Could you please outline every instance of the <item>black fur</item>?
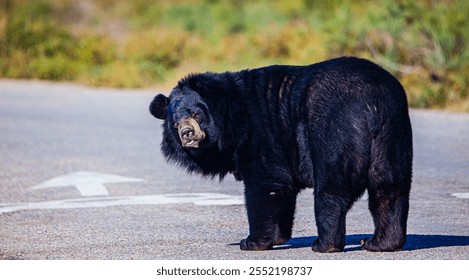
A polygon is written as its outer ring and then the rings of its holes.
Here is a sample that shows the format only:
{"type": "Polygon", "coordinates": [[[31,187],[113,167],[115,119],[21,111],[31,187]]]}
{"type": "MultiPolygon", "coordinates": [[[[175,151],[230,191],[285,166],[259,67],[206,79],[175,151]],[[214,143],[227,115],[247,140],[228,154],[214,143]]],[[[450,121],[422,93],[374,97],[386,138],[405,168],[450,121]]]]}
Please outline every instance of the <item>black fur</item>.
{"type": "Polygon", "coordinates": [[[366,60],[350,57],[344,57],[306,66],[274,66],[237,72],[194,74],[180,81],[168,98],[158,94],[149,109],[155,117],[164,119],[162,149],[164,156],[192,173],[199,173],[206,177],[223,177],[230,172],[245,183],[245,195],[250,235],[240,243],[243,250],[261,250],[268,249],[291,238],[297,193],[304,188],[314,188],[314,202],[318,237],[312,245],[313,251],[324,252],[343,251],[345,244],[345,217],[354,202],[368,189],[369,206],[375,225],[373,237],[362,242],[364,248],[371,251],[387,251],[400,250],[405,242],[412,169],[412,135],[405,91],[393,76],[378,66],[366,60]],[[195,112],[200,115],[200,127],[207,135],[199,148],[183,148],[173,124],[195,112]]]}

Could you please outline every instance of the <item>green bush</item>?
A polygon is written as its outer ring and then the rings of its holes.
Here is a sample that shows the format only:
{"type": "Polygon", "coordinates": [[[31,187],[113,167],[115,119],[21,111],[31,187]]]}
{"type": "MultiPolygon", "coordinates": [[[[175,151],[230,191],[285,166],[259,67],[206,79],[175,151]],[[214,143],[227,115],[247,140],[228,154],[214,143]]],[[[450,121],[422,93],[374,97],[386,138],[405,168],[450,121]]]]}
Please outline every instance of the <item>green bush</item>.
{"type": "Polygon", "coordinates": [[[397,76],[406,88],[411,106],[422,108],[443,108],[469,112],[469,16],[469,1],[458,0],[425,1],[403,0],[273,0],[175,0],[171,1],[157,0],[106,0],[84,1],[62,0],[11,0],[0,2],[0,76],[11,78],[29,78],[76,81],[98,86],[141,87],[173,85],[179,78],[191,72],[236,70],[280,63],[303,65],[342,55],[355,55],[372,59],[397,76]]]}
{"type": "Polygon", "coordinates": [[[75,41],[68,31],[57,23],[45,16],[50,13],[49,5],[42,1],[34,1],[28,9],[22,7],[12,11],[16,12],[9,16],[9,20],[4,32],[4,37],[2,41],[2,56],[4,56],[3,74],[8,77],[17,78],[34,78],[58,80],[69,79],[73,78],[78,74],[76,64],[73,60],[75,56],[75,41]],[[69,63],[71,59],[73,63],[69,63]]]}

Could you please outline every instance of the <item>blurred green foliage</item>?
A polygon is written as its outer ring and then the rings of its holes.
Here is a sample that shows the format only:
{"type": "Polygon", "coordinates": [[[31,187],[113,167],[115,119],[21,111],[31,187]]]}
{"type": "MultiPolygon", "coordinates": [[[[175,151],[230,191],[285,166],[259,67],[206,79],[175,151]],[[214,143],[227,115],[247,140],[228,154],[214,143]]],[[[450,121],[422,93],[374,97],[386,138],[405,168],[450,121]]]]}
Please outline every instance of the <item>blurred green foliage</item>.
{"type": "Polygon", "coordinates": [[[286,0],[207,0],[200,1],[182,0],[165,1],[160,0],[0,0],[0,77],[75,81],[97,86],[135,87],[171,86],[182,76],[192,72],[236,70],[274,64],[309,64],[337,56],[352,55],[368,58],[378,63],[398,77],[406,88],[411,106],[421,108],[441,108],[469,112],[469,1],[463,0],[286,0]]]}

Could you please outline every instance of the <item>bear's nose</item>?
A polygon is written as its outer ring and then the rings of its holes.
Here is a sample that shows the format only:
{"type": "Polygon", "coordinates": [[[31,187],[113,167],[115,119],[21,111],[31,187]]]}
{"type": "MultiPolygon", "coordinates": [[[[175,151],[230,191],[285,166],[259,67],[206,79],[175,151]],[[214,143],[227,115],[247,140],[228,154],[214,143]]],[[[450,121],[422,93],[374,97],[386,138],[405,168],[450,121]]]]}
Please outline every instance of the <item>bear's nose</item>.
{"type": "Polygon", "coordinates": [[[184,139],[188,139],[194,135],[194,131],[192,127],[186,127],[181,130],[181,135],[184,139]]]}
{"type": "Polygon", "coordinates": [[[188,118],[180,121],[178,127],[178,134],[181,141],[182,146],[186,148],[186,147],[197,148],[199,147],[199,142],[203,141],[205,137],[205,133],[201,129],[199,125],[196,120],[192,118],[188,118]]]}

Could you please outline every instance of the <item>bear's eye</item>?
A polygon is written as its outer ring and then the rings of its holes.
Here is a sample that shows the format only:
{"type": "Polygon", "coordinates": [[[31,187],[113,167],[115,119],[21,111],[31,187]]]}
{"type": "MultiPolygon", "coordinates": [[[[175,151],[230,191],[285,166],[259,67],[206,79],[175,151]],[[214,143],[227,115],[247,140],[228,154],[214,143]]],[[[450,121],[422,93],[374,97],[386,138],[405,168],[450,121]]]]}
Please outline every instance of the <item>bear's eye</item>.
{"type": "Polygon", "coordinates": [[[201,121],[201,117],[199,113],[193,113],[192,116],[197,122],[200,122],[201,121]]]}
{"type": "Polygon", "coordinates": [[[174,125],[175,128],[178,128],[179,127],[179,123],[177,122],[175,122],[174,125]]]}

